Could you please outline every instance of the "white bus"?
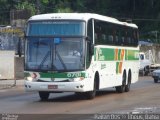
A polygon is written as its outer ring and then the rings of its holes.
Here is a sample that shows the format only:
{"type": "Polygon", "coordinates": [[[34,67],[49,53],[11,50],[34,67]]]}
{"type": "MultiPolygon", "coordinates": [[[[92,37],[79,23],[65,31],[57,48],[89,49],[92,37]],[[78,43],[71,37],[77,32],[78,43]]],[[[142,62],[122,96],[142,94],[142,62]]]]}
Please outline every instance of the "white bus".
{"type": "Polygon", "coordinates": [[[114,18],[104,16],[96,14],[86,13],[55,13],[53,14],[48,14],[36,15],[30,18],[28,22],[26,33],[25,52],[25,87],[26,91],[35,91],[39,92],[40,100],[47,100],[50,93],[59,92],[74,92],[78,95],[83,95],[88,99],[92,99],[96,96],[96,91],[102,89],[110,87],[115,87],[117,92],[123,93],[124,92],[128,92],[130,89],[130,84],[138,81],[139,65],[139,58],[138,35],[138,27],[134,24],[130,23],[122,22],[114,18]]]}

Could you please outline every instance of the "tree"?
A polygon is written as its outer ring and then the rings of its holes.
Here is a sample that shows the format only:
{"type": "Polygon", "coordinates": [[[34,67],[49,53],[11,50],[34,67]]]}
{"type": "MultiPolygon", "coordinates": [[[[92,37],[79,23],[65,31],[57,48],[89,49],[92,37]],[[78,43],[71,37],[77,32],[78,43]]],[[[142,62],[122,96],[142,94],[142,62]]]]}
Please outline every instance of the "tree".
{"type": "Polygon", "coordinates": [[[20,10],[27,9],[31,11],[31,15],[35,15],[36,13],[36,9],[34,4],[29,2],[30,1],[26,1],[19,3],[16,5],[16,9],[20,10]]]}

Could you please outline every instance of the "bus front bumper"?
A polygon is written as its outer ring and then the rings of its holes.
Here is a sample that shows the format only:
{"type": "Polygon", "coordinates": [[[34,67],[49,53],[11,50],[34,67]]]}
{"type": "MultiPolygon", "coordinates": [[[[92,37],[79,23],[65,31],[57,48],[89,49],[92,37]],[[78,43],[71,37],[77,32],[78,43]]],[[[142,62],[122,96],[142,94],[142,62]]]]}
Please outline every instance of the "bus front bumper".
{"type": "Polygon", "coordinates": [[[35,82],[27,81],[26,79],[25,84],[25,90],[29,92],[30,91],[41,91],[56,92],[85,92],[84,88],[85,86],[84,87],[84,82],[80,81],[76,82],[35,82]]]}

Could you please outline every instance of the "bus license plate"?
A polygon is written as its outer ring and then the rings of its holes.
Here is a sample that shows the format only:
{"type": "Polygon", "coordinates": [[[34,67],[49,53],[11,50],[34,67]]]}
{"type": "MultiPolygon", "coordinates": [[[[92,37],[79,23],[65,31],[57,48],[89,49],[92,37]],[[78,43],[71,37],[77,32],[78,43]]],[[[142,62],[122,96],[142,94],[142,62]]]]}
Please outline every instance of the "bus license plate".
{"type": "Polygon", "coordinates": [[[58,85],[48,85],[48,89],[58,89],[58,85]]]}

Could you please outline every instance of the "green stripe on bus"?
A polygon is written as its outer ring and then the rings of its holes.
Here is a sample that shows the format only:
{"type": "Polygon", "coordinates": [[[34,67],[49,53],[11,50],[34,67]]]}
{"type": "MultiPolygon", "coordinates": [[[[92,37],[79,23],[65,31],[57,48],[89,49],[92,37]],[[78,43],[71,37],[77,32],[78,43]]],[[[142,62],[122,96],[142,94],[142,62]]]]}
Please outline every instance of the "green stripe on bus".
{"type": "MultiPolygon", "coordinates": [[[[39,72],[40,78],[76,78],[83,77],[87,77],[85,72],[72,72],[58,73],[45,73],[39,72]]],[[[27,77],[31,76],[29,72],[27,73],[26,71],[25,76],[26,77],[27,77]]]]}
{"type": "Polygon", "coordinates": [[[75,78],[82,77],[86,77],[86,74],[83,72],[69,72],[67,73],[40,73],[40,77],[43,78],[75,78]]]}
{"type": "Polygon", "coordinates": [[[114,49],[102,48],[95,48],[94,57],[95,61],[110,61],[114,60],[114,49]]]}
{"type": "Polygon", "coordinates": [[[119,60],[122,61],[125,56],[125,60],[139,60],[138,56],[137,56],[139,51],[137,50],[129,50],[119,49],[115,50],[117,49],[107,48],[95,48],[94,51],[95,49],[94,54],[94,60],[97,61],[115,61],[119,60]]]}
{"type": "Polygon", "coordinates": [[[139,51],[137,50],[127,50],[126,55],[125,53],[126,58],[125,56],[126,60],[139,60],[139,53],[138,55],[139,51]]]}

